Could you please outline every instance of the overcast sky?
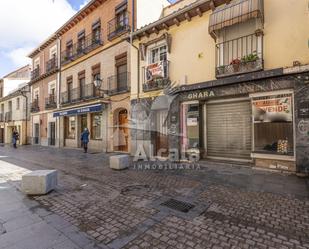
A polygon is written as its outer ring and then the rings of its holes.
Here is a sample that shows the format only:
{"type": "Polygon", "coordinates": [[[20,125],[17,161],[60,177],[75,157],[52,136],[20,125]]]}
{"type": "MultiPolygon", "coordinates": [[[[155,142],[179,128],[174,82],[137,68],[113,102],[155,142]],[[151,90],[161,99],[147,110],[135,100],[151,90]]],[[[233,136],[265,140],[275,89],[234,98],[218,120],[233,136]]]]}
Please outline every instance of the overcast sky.
{"type": "MultiPolygon", "coordinates": [[[[30,63],[30,59],[26,57],[31,51],[45,40],[79,10],[87,4],[90,0],[0,0],[0,78],[18,68],[30,63]]],[[[177,0],[170,0],[171,3],[177,0]]]]}
{"type": "Polygon", "coordinates": [[[82,7],[90,0],[0,0],[0,78],[10,72],[30,62],[29,61],[26,56],[30,51],[47,38],[82,7]]]}

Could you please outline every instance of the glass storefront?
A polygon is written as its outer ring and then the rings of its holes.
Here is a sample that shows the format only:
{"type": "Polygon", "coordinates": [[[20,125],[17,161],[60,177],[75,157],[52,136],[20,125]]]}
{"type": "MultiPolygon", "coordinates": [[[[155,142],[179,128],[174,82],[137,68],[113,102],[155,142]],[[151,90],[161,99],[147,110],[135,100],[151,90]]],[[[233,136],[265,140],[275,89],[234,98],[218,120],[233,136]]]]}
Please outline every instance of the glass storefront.
{"type": "Polygon", "coordinates": [[[259,153],[287,155],[293,156],[294,147],[293,128],[293,99],[292,94],[282,94],[280,95],[273,95],[258,97],[254,97],[252,100],[252,104],[254,120],[254,152],[259,153]]]}
{"type": "Polygon", "coordinates": [[[102,121],[102,113],[95,113],[91,114],[91,139],[97,140],[102,139],[101,129],[102,121]]]}
{"type": "Polygon", "coordinates": [[[181,135],[182,133],[181,139],[182,139],[181,143],[182,149],[183,151],[187,151],[191,149],[199,149],[201,144],[201,140],[200,123],[201,120],[200,115],[200,109],[201,109],[198,102],[189,102],[187,103],[182,103],[181,108],[181,135]]]}
{"type": "Polygon", "coordinates": [[[69,117],[65,117],[66,134],[66,139],[75,139],[76,135],[76,116],[71,116],[69,117]]]}

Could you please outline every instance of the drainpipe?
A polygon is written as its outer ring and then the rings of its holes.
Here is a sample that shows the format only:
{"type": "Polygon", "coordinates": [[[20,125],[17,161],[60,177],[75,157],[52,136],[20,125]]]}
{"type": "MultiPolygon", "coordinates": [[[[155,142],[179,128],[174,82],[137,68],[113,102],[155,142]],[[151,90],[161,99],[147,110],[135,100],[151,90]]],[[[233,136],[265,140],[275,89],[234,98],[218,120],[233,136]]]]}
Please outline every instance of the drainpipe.
{"type": "Polygon", "coordinates": [[[138,54],[137,59],[137,99],[139,103],[140,100],[140,71],[139,73],[140,67],[140,52],[139,48],[134,45],[133,42],[133,34],[131,31],[130,36],[130,42],[131,46],[135,48],[136,49],[138,54]]]}
{"type": "MultiPolygon", "coordinates": [[[[57,61],[58,65],[57,82],[57,107],[58,111],[60,107],[61,90],[60,92],[61,86],[61,40],[59,35],[57,35],[57,61]]],[[[58,135],[58,145],[59,149],[61,147],[61,143],[60,136],[61,135],[60,130],[60,117],[57,117],[58,125],[57,133],[58,135]]]]}

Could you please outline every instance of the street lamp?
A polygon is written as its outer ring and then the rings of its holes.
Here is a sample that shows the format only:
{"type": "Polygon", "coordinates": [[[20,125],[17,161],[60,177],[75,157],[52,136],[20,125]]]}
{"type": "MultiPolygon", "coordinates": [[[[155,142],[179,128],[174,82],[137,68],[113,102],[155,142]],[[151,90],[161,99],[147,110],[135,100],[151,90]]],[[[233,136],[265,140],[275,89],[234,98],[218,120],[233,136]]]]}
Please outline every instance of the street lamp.
{"type": "Polygon", "coordinates": [[[103,80],[99,78],[99,76],[97,76],[96,78],[95,76],[93,83],[96,89],[100,90],[102,89],[100,89],[102,84],[103,80]]]}

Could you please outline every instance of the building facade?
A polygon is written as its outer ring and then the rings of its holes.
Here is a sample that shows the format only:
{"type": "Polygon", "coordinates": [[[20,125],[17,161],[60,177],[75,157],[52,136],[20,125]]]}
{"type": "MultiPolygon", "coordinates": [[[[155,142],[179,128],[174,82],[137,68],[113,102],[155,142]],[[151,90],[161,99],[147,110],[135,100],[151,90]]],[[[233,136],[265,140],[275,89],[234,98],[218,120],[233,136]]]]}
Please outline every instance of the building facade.
{"type": "Polygon", "coordinates": [[[12,134],[15,129],[19,134],[20,139],[16,143],[20,145],[24,145],[28,144],[28,136],[30,128],[29,115],[30,101],[29,103],[30,97],[30,92],[29,87],[26,83],[0,100],[0,143],[8,144],[12,142],[12,134]]]}
{"type": "Polygon", "coordinates": [[[57,109],[59,88],[59,79],[60,75],[59,66],[59,43],[55,34],[54,34],[45,42],[31,52],[29,56],[32,60],[32,65],[31,80],[29,84],[31,88],[31,128],[30,132],[31,142],[33,145],[52,146],[56,146],[60,143],[57,139],[58,125],[55,118],[53,116],[53,111],[57,109]]]}
{"type": "Polygon", "coordinates": [[[131,97],[132,119],[135,124],[132,130],[132,155],[142,150],[152,156],[186,159],[194,157],[245,162],[252,162],[251,166],[290,171],[307,171],[309,166],[308,152],[309,136],[309,84],[309,53],[308,40],[309,26],[307,0],[302,0],[292,4],[289,0],[277,1],[247,0],[221,1],[188,1],[184,0],[166,8],[162,18],[134,32],[134,45],[131,49],[132,81],[131,97]]]}
{"type": "Polygon", "coordinates": [[[27,140],[29,125],[29,88],[27,84],[30,79],[30,73],[31,69],[29,65],[27,65],[8,74],[0,79],[0,143],[11,143],[12,139],[12,132],[14,128],[20,133],[20,140],[17,142],[22,145],[27,144],[27,140]]]}

